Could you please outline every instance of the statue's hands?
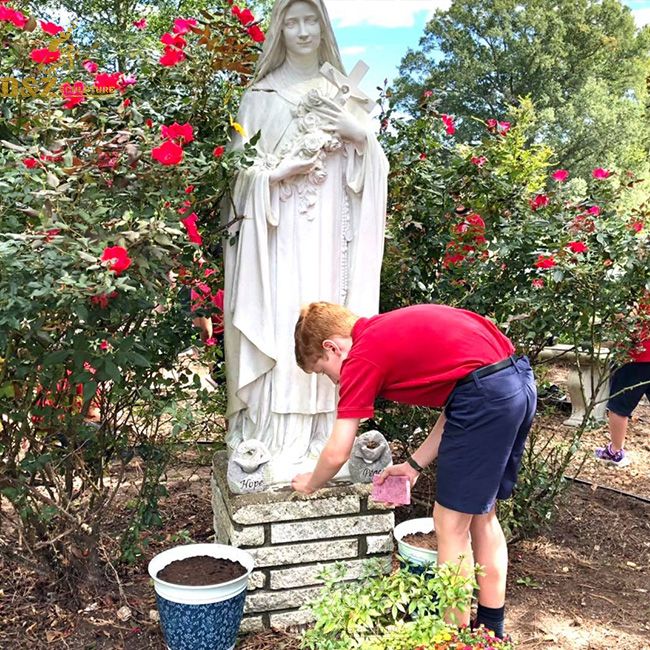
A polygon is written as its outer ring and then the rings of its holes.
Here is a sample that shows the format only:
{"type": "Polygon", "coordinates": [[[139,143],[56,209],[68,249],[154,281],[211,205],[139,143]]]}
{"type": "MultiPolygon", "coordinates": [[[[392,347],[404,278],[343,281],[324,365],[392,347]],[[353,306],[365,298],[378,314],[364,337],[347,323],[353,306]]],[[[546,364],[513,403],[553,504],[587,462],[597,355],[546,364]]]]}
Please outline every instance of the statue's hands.
{"type": "Polygon", "coordinates": [[[319,115],[327,120],[327,124],[321,127],[325,132],[332,132],[339,136],[340,138],[361,144],[365,143],[367,137],[366,132],[358,121],[351,113],[329,98],[323,98],[321,104],[315,108],[319,115]]]}
{"type": "Polygon", "coordinates": [[[386,467],[378,476],[378,483],[381,484],[389,476],[406,476],[409,480],[412,488],[414,486],[419,476],[419,473],[407,463],[402,463],[400,464],[386,467]]]}
{"type": "Polygon", "coordinates": [[[283,159],[276,168],[270,171],[268,180],[272,183],[278,183],[286,179],[291,177],[309,173],[313,167],[318,155],[308,159],[293,157],[283,159]]]}
{"type": "Polygon", "coordinates": [[[312,473],[297,474],[292,480],[292,488],[296,491],[305,494],[312,494],[315,490],[308,485],[312,477],[312,473]]]}

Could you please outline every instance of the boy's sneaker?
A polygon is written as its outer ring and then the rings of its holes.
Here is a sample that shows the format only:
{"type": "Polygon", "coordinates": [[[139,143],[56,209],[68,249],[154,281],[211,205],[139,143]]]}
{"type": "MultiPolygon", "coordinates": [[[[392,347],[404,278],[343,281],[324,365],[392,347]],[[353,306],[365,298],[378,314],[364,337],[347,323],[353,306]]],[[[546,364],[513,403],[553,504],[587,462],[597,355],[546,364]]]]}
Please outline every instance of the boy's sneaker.
{"type": "Polygon", "coordinates": [[[595,450],[595,457],[598,459],[614,465],[620,469],[629,465],[631,461],[623,449],[614,452],[610,442],[606,447],[600,447],[595,450]]]}

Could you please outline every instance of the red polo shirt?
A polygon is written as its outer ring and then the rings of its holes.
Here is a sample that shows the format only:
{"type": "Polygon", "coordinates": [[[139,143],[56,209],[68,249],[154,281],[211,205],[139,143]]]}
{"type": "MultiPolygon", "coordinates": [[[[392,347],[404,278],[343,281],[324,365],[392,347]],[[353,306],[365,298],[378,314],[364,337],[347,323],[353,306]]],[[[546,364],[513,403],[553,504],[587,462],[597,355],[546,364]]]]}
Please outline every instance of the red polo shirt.
{"type": "Polygon", "coordinates": [[[444,406],[457,381],[480,367],[500,361],[513,353],[513,346],[491,321],[473,312],[435,304],[428,304],[409,307],[358,320],[352,330],[352,347],[341,368],[337,418],[368,418],[374,415],[374,401],[378,396],[401,403],[438,408],[444,406]]]}

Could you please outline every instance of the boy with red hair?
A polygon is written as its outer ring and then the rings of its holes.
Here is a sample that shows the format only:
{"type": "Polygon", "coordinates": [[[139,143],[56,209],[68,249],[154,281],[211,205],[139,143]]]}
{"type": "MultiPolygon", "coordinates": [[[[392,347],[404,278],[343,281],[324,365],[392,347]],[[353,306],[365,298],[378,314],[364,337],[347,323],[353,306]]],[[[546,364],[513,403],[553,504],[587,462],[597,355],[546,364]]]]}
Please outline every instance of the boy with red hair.
{"type": "MultiPolygon", "coordinates": [[[[437,458],[437,491],[433,514],[438,544],[438,561],[459,563],[466,576],[472,572],[471,557],[484,568],[485,574],[477,577],[480,590],[477,624],[483,624],[502,638],[507,567],[507,545],[495,512],[496,500],[508,498],[514,488],[526,438],[536,409],[536,387],[528,359],[514,355],[513,345],[490,320],[472,312],[435,304],[413,306],[367,318],[359,318],[342,306],[320,302],[303,309],[295,329],[296,363],[307,372],[325,373],[340,389],[334,429],[312,473],[297,475],[292,481],[293,489],[308,494],[320,488],[338,472],[350,455],[360,420],[374,416],[374,400],[379,396],[403,403],[444,409],[427,438],[405,463],[386,468],[381,476],[404,475],[414,484],[423,468],[437,458]]],[[[459,615],[459,624],[469,623],[469,606],[459,615]]]]}

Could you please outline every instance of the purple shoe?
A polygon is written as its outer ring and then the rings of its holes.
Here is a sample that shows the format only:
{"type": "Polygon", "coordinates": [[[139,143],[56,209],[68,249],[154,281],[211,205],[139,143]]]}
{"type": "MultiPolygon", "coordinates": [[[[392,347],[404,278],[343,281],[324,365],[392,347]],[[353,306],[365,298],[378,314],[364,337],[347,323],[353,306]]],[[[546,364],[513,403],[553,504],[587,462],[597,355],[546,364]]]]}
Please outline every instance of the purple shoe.
{"type": "Polygon", "coordinates": [[[617,451],[613,451],[610,442],[606,447],[600,447],[595,450],[595,457],[599,460],[601,460],[611,464],[619,468],[623,468],[629,465],[631,461],[626,454],[624,449],[617,451]]]}

